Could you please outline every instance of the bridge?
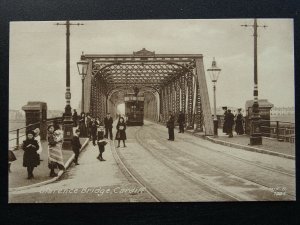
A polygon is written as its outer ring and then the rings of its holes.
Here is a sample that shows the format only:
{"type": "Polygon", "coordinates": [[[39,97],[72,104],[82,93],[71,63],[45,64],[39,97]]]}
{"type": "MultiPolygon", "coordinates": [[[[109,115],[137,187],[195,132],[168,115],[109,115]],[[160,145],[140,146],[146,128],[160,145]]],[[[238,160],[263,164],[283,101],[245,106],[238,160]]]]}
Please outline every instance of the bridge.
{"type": "Polygon", "coordinates": [[[213,135],[213,124],[203,63],[203,56],[200,54],[157,54],[144,48],[132,54],[85,54],[81,55],[81,60],[88,61],[88,66],[87,75],[84,82],[84,112],[90,112],[93,117],[103,118],[107,111],[115,115],[117,106],[124,101],[124,95],[127,91],[132,92],[134,88],[138,87],[145,97],[145,103],[144,110],[145,118],[157,122],[166,122],[169,111],[171,111],[177,116],[180,110],[186,114],[187,124],[187,129],[195,129],[196,131],[205,132],[206,135],[213,135]]]}
{"type": "MultiPolygon", "coordinates": [[[[271,136],[280,136],[278,121],[276,125],[276,134],[271,132],[275,128],[270,125],[264,129],[270,131],[260,147],[248,146],[249,135],[234,135],[234,138],[229,138],[219,130],[219,136],[215,136],[202,54],[160,54],[144,49],[131,54],[82,54],[80,60],[86,62],[87,72],[83,85],[84,94],[83,111],[103,120],[107,111],[116,116],[118,105],[124,102],[125,95],[138,89],[140,94],[144,96],[144,112],[145,122],[144,126],[133,126],[126,129],[127,136],[126,147],[116,148],[114,140],[108,140],[104,154],[105,162],[97,160],[98,150],[85,136],[80,140],[84,146],[81,150],[79,165],[72,164],[75,155],[67,147],[62,149],[66,171],[60,171],[58,178],[49,179],[48,158],[46,135],[47,124],[56,123],[62,124],[66,132],[66,122],[60,118],[47,119],[47,110],[46,103],[30,102],[24,109],[33,108],[38,109],[25,118],[27,126],[12,131],[17,137],[12,139],[19,148],[20,140],[20,131],[31,130],[36,126],[41,128],[42,145],[41,164],[34,172],[36,179],[28,180],[24,178],[24,168],[20,159],[12,163],[12,171],[9,176],[9,202],[160,202],[193,201],[291,201],[295,200],[295,144],[286,142],[279,142],[271,136]],[[175,141],[168,142],[166,127],[161,125],[167,122],[170,110],[177,118],[180,110],[186,115],[186,132],[176,135],[175,141]]],[[[15,150],[16,158],[22,158],[23,151],[15,150]]],[[[115,136],[116,121],[114,121],[113,130],[115,136]]],[[[75,131],[71,120],[71,131],[75,131]]],[[[282,129],[293,129],[285,125],[282,129]]]]}

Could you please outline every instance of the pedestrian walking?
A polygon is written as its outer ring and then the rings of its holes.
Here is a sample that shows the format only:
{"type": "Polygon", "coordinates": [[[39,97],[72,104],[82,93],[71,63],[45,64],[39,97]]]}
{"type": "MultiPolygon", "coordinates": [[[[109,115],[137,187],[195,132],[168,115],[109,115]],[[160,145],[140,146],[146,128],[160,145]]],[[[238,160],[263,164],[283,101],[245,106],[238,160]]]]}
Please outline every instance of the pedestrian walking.
{"type": "Polygon", "coordinates": [[[111,113],[107,113],[107,115],[104,119],[105,133],[105,138],[108,138],[108,134],[109,132],[110,139],[113,140],[112,127],[113,129],[113,120],[110,114],[111,113]]]}
{"type": "Polygon", "coordinates": [[[223,133],[228,134],[228,122],[227,115],[228,113],[226,105],[225,107],[222,107],[222,108],[224,111],[224,116],[223,129],[223,133]]]}
{"type": "Polygon", "coordinates": [[[179,133],[184,133],[185,116],[183,112],[181,111],[180,111],[178,116],[178,120],[177,121],[179,125],[179,133]]]}
{"type": "Polygon", "coordinates": [[[240,107],[238,110],[238,114],[236,115],[235,126],[235,130],[238,136],[239,135],[243,135],[244,133],[244,126],[243,128],[244,121],[243,114],[241,112],[242,109],[240,107]]]}
{"type": "Polygon", "coordinates": [[[48,128],[48,167],[50,170],[50,177],[54,177],[58,175],[55,173],[55,169],[64,170],[65,170],[62,153],[62,147],[63,135],[58,125],[55,127],[51,124],[48,128]]]}
{"type": "Polygon", "coordinates": [[[101,161],[107,161],[103,158],[103,154],[105,150],[105,146],[108,142],[105,140],[104,139],[104,130],[103,126],[99,126],[98,130],[97,131],[97,142],[99,151],[99,155],[98,155],[97,159],[101,161]]]}
{"type": "Polygon", "coordinates": [[[116,138],[114,139],[118,140],[118,146],[116,147],[120,147],[120,142],[122,139],[123,143],[123,147],[126,147],[125,143],[126,137],[126,124],[123,117],[120,117],[116,127],[117,129],[116,138]]]}
{"type": "Polygon", "coordinates": [[[33,131],[29,131],[26,136],[26,140],[23,141],[23,147],[22,147],[24,151],[23,160],[23,166],[28,168],[27,169],[28,175],[27,179],[30,179],[34,178],[33,173],[34,167],[36,167],[41,164],[40,163],[39,157],[37,151],[39,148],[39,146],[36,140],[34,140],[34,133],[33,131]]]}
{"type": "Polygon", "coordinates": [[[87,133],[86,129],[87,131],[85,120],[86,120],[85,115],[85,113],[83,112],[81,112],[79,123],[80,137],[87,137],[87,133]]]}
{"type": "Polygon", "coordinates": [[[91,134],[94,147],[96,145],[97,133],[97,123],[93,118],[91,126],[91,134]]]}
{"type": "Polygon", "coordinates": [[[169,118],[167,122],[167,127],[168,129],[169,139],[167,140],[174,141],[175,137],[174,136],[174,127],[175,127],[174,125],[175,119],[171,111],[169,113],[169,118]]]}
{"type": "Polygon", "coordinates": [[[234,115],[232,114],[230,109],[229,108],[226,117],[227,115],[227,131],[230,139],[231,138],[233,137],[233,133],[232,129],[233,131],[234,119],[234,115]]]}
{"type": "Polygon", "coordinates": [[[40,134],[39,136],[40,132],[40,130],[41,129],[38,128],[34,129],[34,132],[35,136],[34,134],[34,139],[38,142],[39,148],[37,152],[39,156],[39,160],[42,161],[43,161],[41,158],[41,154],[43,149],[42,148],[40,134]]]}
{"type": "Polygon", "coordinates": [[[73,126],[76,127],[77,127],[77,124],[78,116],[77,112],[74,108],[72,117],[73,121],[73,126]]]}
{"type": "Polygon", "coordinates": [[[82,146],[79,139],[80,131],[81,130],[77,129],[76,128],[75,133],[73,136],[71,144],[72,144],[72,149],[75,155],[73,162],[76,164],[74,165],[79,165],[78,160],[79,155],[80,151],[80,150],[82,146]]]}

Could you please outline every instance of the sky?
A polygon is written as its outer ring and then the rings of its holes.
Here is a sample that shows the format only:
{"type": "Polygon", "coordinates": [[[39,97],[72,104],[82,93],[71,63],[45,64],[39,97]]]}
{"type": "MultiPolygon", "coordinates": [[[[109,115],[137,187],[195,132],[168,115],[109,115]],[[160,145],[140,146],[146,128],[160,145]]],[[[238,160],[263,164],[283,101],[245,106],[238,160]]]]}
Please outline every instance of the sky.
{"type": "MultiPolygon", "coordinates": [[[[81,81],[76,64],[80,59],[81,53],[90,54],[128,54],[145,48],[158,54],[203,54],[205,71],[209,68],[214,56],[221,71],[217,84],[217,107],[227,106],[244,108],[247,100],[253,99],[253,28],[240,27],[244,24],[254,24],[252,19],[228,19],[200,20],[130,20],[74,21],[84,23],[84,26],[71,26],[70,49],[71,101],[71,108],[78,108],[81,97],[81,81]]],[[[64,21],[38,21],[34,22],[10,22],[9,83],[9,109],[19,109],[29,101],[46,101],[49,109],[64,110],[65,104],[66,44],[66,26],[56,26],[55,23],[64,21]]],[[[258,19],[258,25],[268,25],[266,29],[258,28],[258,79],[259,99],[267,99],[277,107],[287,107],[294,106],[294,50],[293,19],[258,19]]],[[[211,105],[213,105],[213,91],[211,81],[206,71],[207,83],[211,105]]]]}

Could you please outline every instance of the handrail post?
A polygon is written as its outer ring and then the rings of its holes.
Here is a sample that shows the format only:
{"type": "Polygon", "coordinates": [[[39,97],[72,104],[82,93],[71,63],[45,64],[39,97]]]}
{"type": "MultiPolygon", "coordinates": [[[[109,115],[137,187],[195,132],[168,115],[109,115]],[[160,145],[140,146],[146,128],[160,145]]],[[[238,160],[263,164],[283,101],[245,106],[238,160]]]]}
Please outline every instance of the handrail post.
{"type": "Polygon", "coordinates": [[[19,129],[17,129],[17,133],[16,144],[17,149],[19,149],[19,129]]]}
{"type": "Polygon", "coordinates": [[[279,121],[276,121],[276,137],[278,141],[279,139],[279,121]]]}

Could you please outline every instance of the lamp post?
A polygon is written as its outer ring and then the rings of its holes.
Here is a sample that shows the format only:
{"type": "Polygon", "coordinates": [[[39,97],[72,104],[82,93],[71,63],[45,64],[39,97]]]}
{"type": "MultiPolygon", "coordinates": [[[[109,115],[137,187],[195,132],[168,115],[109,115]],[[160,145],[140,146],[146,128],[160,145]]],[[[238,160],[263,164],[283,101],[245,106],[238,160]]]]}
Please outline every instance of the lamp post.
{"type": "Polygon", "coordinates": [[[218,79],[219,75],[221,71],[221,69],[217,67],[216,62],[214,57],[213,59],[211,68],[207,69],[207,70],[210,75],[211,80],[213,84],[214,102],[214,119],[213,117],[214,125],[214,135],[217,136],[218,134],[218,121],[216,113],[216,83],[218,79]]]}
{"type": "Polygon", "coordinates": [[[253,95],[254,99],[252,107],[252,114],[250,118],[250,145],[262,145],[262,137],[260,123],[260,117],[258,99],[258,81],[257,60],[257,29],[260,27],[266,28],[267,26],[265,25],[261,26],[257,24],[257,20],[255,17],[253,25],[242,25],[240,26],[249,27],[253,27],[254,31],[253,35],[254,39],[254,88],[253,95]]]}
{"type": "Polygon", "coordinates": [[[68,20],[64,23],[56,23],[57,26],[62,25],[62,26],[66,26],[66,90],[65,95],[66,103],[63,122],[64,137],[63,146],[62,144],[63,149],[67,149],[70,150],[71,148],[71,143],[73,136],[73,125],[71,107],[70,102],[71,98],[70,85],[70,26],[75,25],[79,26],[80,25],[84,25],[80,23],[73,24],[68,20]]]}
{"type": "Polygon", "coordinates": [[[86,61],[79,61],[78,63],[77,61],[77,66],[80,77],[81,75],[82,85],[82,91],[81,108],[81,112],[84,112],[84,81],[87,74],[87,70],[88,66],[89,63],[86,61]]]}

